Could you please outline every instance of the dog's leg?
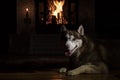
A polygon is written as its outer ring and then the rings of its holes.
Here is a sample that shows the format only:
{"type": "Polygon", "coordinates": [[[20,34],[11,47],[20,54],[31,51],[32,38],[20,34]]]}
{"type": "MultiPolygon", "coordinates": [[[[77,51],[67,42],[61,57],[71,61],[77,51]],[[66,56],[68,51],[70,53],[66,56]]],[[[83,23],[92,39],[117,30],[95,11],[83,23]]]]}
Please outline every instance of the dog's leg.
{"type": "Polygon", "coordinates": [[[102,69],[101,71],[102,68],[95,65],[89,64],[85,65],[83,65],[75,69],[71,70],[68,71],[67,75],[77,75],[83,73],[102,73],[102,69]]]}
{"type": "Polygon", "coordinates": [[[67,72],[67,68],[63,67],[64,68],[60,68],[59,71],[61,73],[66,73],[67,72]]]}

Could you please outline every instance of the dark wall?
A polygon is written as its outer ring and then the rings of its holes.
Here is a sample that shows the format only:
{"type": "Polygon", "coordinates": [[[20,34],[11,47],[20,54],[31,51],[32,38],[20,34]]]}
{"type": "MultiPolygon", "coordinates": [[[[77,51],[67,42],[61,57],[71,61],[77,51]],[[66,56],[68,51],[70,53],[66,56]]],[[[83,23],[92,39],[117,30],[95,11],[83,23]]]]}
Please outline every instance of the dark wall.
{"type": "Polygon", "coordinates": [[[120,6],[118,1],[116,0],[112,1],[114,0],[110,1],[102,0],[97,1],[97,0],[95,2],[95,7],[96,5],[95,9],[96,23],[96,32],[99,37],[106,38],[113,38],[117,39],[119,38],[120,40],[120,34],[119,36],[120,32],[119,30],[120,24],[119,20],[120,18],[120,14],[119,10],[120,6]]]}
{"type": "Polygon", "coordinates": [[[34,1],[36,0],[16,0],[16,15],[17,13],[16,17],[17,21],[16,20],[17,24],[17,32],[16,30],[17,34],[26,33],[33,33],[34,32],[35,24],[35,6],[34,8],[35,4],[34,1]],[[27,8],[29,9],[28,13],[29,17],[27,19],[26,13],[27,15],[26,11],[26,7],[27,8]]]}
{"type": "Polygon", "coordinates": [[[107,0],[96,0],[95,3],[95,10],[96,22],[95,20],[96,24],[94,25],[96,25],[95,29],[97,37],[107,41],[106,43],[108,43],[108,54],[109,60],[108,58],[109,64],[110,69],[120,69],[120,57],[119,59],[120,55],[120,34],[119,36],[120,32],[120,28],[119,30],[120,24],[120,14],[119,10],[120,6],[118,1],[114,0],[110,1],[111,0],[107,1],[109,0],[105,1],[107,0]]]}
{"type": "Polygon", "coordinates": [[[1,10],[0,15],[1,13],[1,19],[0,17],[1,23],[0,21],[1,28],[0,29],[1,35],[0,39],[1,37],[1,42],[0,40],[1,43],[0,48],[1,46],[0,53],[1,54],[7,54],[8,50],[9,42],[9,34],[13,34],[16,33],[16,0],[11,0],[13,1],[2,1],[0,8],[1,10]]]}
{"type": "Polygon", "coordinates": [[[78,21],[79,19],[78,24],[83,24],[83,25],[85,29],[85,33],[87,33],[89,35],[94,35],[95,29],[95,0],[79,0],[78,7],[79,5],[78,14],[78,19],[79,17],[78,21]]]}

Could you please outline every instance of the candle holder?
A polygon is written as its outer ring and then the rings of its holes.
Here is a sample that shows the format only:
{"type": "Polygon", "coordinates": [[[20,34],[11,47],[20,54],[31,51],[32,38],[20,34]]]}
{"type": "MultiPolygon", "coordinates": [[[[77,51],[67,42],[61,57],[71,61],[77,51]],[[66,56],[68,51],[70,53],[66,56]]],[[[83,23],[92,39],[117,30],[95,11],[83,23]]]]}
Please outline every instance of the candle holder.
{"type": "Polygon", "coordinates": [[[31,18],[29,16],[29,10],[30,9],[26,8],[26,12],[25,16],[24,21],[26,24],[30,24],[31,22],[31,18]]]}

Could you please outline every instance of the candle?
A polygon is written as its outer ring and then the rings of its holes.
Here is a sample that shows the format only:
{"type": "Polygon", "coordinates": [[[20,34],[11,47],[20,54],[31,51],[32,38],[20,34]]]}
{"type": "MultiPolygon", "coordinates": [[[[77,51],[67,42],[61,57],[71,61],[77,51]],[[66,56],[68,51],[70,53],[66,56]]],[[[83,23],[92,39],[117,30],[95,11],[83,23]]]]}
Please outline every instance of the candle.
{"type": "Polygon", "coordinates": [[[25,16],[24,20],[26,24],[30,24],[31,22],[29,10],[28,8],[25,8],[25,16]]]}
{"type": "Polygon", "coordinates": [[[29,16],[29,13],[28,15],[29,10],[30,9],[26,8],[26,18],[30,17],[29,16]]]}
{"type": "Polygon", "coordinates": [[[26,12],[30,11],[28,10],[30,9],[26,8],[26,12]]]}

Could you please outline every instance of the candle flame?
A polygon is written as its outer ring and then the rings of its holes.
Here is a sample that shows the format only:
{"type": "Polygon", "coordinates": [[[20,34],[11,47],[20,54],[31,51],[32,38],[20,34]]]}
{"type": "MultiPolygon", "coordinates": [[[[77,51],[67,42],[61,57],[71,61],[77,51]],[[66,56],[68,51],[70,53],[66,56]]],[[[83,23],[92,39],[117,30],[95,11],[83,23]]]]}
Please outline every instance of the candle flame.
{"type": "Polygon", "coordinates": [[[26,12],[30,11],[28,10],[30,9],[26,8],[26,12]]]}

